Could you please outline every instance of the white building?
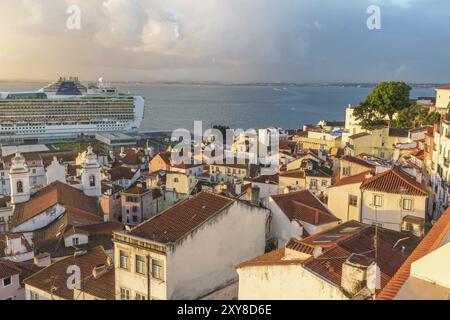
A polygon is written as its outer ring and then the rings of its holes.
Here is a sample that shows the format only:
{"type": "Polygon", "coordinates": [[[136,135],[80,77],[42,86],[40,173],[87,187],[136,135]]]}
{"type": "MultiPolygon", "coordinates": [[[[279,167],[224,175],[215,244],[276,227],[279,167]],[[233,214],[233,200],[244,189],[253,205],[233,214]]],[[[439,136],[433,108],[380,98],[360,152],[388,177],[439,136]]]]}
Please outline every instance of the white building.
{"type": "Polygon", "coordinates": [[[129,232],[118,232],[114,234],[116,275],[116,285],[117,299],[197,299],[230,285],[238,279],[234,265],[264,253],[268,210],[245,204],[227,197],[207,192],[203,192],[195,196],[177,203],[156,216],[137,226],[129,232]]]}
{"type": "Polygon", "coordinates": [[[340,223],[340,219],[334,216],[323,203],[308,190],[302,190],[300,191],[292,192],[269,197],[268,206],[271,212],[271,227],[270,232],[271,236],[276,242],[278,247],[284,246],[291,238],[300,239],[334,227],[340,223]]]}

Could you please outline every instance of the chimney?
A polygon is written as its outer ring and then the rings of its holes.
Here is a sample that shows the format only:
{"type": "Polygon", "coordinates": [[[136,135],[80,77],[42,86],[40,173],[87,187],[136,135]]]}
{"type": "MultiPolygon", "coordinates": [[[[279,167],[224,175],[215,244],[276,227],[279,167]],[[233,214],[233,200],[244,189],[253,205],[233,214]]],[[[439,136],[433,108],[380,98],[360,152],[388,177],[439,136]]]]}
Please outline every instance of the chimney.
{"type": "Polygon", "coordinates": [[[356,254],[352,253],[342,265],[341,286],[345,293],[352,297],[367,286],[368,274],[368,268],[375,264],[372,259],[363,255],[356,254]]]}
{"type": "Polygon", "coordinates": [[[252,187],[247,189],[246,197],[248,201],[255,205],[257,205],[259,204],[260,196],[260,188],[257,186],[252,186],[252,187]]]}
{"type": "Polygon", "coordinates": [[[235,192],[237,195],[241,195],[242,191],[242,182],[237,182],[235,185],[235,192]]]}
{"type": "Polygon", "coordinates": [[[51,257],[49,253],[43,253],[36,255],[34,258],[34,264],[38,267],[46,267],[50,265],[51,263],[51,257]]]}

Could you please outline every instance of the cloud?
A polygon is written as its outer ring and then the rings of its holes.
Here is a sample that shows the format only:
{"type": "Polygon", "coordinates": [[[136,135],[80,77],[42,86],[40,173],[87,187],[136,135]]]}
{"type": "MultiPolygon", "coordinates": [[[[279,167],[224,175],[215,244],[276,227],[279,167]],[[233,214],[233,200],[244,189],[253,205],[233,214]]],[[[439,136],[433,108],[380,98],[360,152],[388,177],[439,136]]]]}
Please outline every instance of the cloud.
{"type": "Polygon", "coordinates": [[[370,81],[386,77],[406,77],[410,80],[433,77],[432,70],[439,72],[434,78],[444,78],[448,72],[447,67],[436,66],[450,51],[449,46],[440,40],[433,28],[437,27],[445,34],[450,14],[443,9],[449,5],[443,0],[430,1],[420,0],[319,0],[315,1],[293,0],[155,0],[1,0],[0,5],[0,34],[3,44],[0,48],[0,66],[2,77],[25,78],[52,78],[60,74],[79,74],[81,78],[95,79],[101,75],[114,80],[211,80],[234,81],[370,81]],[[382,17],[382,30],[371,32],[366,27],[366,9],[369,4],[380,4],[382,17]],[[65,27],[67,17],[66,8],[74,3],[81,7],[82,30],[69,30],[65,27]],[[440,46],[440,50],[428,50],[432,47],[440,46]],[[430,57],[434,62],[425,61],[424,57],[430,57]]]}

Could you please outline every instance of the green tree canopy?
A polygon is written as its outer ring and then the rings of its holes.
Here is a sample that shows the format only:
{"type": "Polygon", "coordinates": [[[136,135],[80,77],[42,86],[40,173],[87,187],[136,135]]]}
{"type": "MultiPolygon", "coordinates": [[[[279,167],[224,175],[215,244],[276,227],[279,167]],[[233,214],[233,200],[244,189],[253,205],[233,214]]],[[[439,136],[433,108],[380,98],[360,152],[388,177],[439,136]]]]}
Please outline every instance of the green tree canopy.
{"type": "Polygon", "coordinates": [[[421,126],[426,125],[432,125],[440,121],[440,114],[436,112],[430,112],[426,109],[416,104],[415,104],[410,107],[405,108],[399,112],[397,118],[395,122],[395,126],[399,128],[412,128],[421,126]]]}
{"type": "Polygon", "coordinates": [[[361,125],[366,128],[383,122],[387,117],[391,122],[393,119],[395,114],[410,106],[409,98],[411,87],[404,82],[391,81],[389,82],[381,82],[375,86],[371,93],[366,98],[364,102],[358,107],[356,109],[354,114],[357,120],[359,120],[361,125]]]}

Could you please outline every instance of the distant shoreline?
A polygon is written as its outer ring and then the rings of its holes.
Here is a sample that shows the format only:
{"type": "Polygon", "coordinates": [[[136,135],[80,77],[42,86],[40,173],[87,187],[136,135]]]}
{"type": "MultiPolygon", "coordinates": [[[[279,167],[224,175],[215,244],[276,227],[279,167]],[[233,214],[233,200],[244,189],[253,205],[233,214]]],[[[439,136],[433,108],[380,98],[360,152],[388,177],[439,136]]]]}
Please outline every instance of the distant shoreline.
{"type": "MultiPolygon", "coordinates": [[[[319,83],[315,82],[307,83],[281,82],[228,82],[206,81],[111,81],[112,84],[153,85],[186,85],[223,86],[256,86],[279,87],[334,87],[357,88],[373,88],[378,83],[341,82],[343,83],[335,82],[323,82],[319,83]]],[[[12,79],[0,79],[0,83],[50,83],[55,80],[34,80],[12,79]]],[[[407,83],[414,88],[434,88],[447,84],[445,83],[407,83]]],[[[81,82],[86,83],[96,82],[98,80],[87,80],[81,82]]]]}

